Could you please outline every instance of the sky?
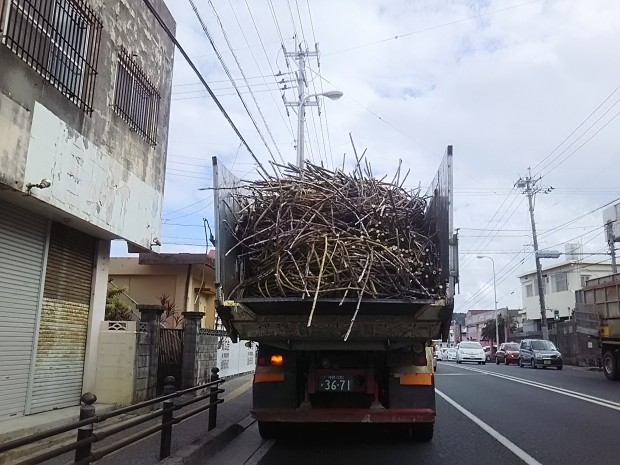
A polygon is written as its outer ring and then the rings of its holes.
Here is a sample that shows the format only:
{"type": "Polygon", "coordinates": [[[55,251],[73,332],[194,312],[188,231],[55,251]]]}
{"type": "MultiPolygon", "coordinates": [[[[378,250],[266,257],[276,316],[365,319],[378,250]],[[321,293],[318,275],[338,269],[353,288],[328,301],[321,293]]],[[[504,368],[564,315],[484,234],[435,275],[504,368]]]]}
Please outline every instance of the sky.
{"type": "MultiPolygon", "coordinates": [[[[620,126],[620,62],[617,55],[620,42],[620,2],[613,0],[267,0],[194,0],[197,10],[261,134],[253,124],[188,0],[165,0],[177,24],[177,38],[214,91],[258,159],[266,166],[272,156],[280,162],[295,163],[296,113],[284,107],[281,87],[286,85],[285,98],[294,102],[294,63],[285,59],[283,49],[294,50],[295,37],[313,51],[317,42],[321,58],[308,60],[307,76],[310,93],[339,90],[345,95],[338,101],[322,101],[320,117],[315,107],[307,110],[306,157],[319,164],[352,166],[351,133],[358,149],[365,149],[376,176],[393,175],[401,159],[405,170],[410,169],[407,187],[429,186],[448,144],[454,146],[454,228],[459,228],[460,282],[454,311],[493,307],[492,261],[475,257],[482,254],[494,259],[499,307],[521,308],[521,290],[518,275],[535,269],[527,198],[512,186],[531,168],[541,187],[555,189],[535,196],[535,211],[540,248],[563,251],[567,243],[579,243],[586,261],[605,261],[602,205],[619,201],[617,133],[620,126]]],[[[203,217],[213,226],[212,157],[216,156],[241,179],[256,179],[256,164],[178,51],[175,62],[160,252],[204,252],[207,247],[203,217]]],[[[125,243],[114,241],[113,255],[126,255],[125,243]]],[[[543,260],[543,266],[567,260],[543,260]]]]}

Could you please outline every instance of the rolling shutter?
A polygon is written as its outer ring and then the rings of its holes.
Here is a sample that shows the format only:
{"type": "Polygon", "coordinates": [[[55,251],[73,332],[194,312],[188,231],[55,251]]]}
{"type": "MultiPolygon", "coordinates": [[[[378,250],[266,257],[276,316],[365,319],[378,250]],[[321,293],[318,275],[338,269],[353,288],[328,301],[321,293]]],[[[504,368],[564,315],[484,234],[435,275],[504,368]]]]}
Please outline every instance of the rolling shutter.
{"type": "Polygon", "coordinates": [[[43,272],[47,229],[47,220],[4,202],[0,201],[0,392],[0,420],[24,415],[35,334],[43,272]]]}
{"type": "Polygon", "coordinates": [[[95,246],[95,238],[54,222],[51,229],[44,289],[31,405],[29,413],[35,413],[79,404],[82,388],[83,370],[91,297],[91,286],[93,273],[95,246]]]}

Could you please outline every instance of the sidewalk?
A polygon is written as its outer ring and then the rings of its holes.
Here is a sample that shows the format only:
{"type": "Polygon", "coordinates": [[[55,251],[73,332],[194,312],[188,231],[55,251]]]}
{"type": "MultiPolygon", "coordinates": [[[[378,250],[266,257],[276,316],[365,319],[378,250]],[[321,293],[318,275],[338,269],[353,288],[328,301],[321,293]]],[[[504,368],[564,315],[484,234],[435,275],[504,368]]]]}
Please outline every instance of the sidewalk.
{"type": "MultiPolygon", "coordinates": [[[[248,416],[251,405],[251,397],[252,373],[227,380],[222,386],[225,390],[223,395],[224,403],[218,406],[217,427],[214,431],[218,432],[227,426],[237,423],[248,416]]],[[[96,465],[151,465],[159,462],[160,433],[155,434],[139,441],[117,452],[111,454],[98,461],[96,465]]],[[[209,410],[207,410],[173,426],[171,455],[198,442],[203,442],[214,434],[207,431],[209,410]]],[[[93,446],[93,450],[97,450],[105,446],[150,427],[159,424],[162,420],[156,419],[130,429],[99,442],[93,446]]],[[[68,453],[44,463],[51,465],[63,465],[73,462],[74,453],[68,453]]],[[[200,402],[181,411],[186,411],[204,404],[200,402]]]]}

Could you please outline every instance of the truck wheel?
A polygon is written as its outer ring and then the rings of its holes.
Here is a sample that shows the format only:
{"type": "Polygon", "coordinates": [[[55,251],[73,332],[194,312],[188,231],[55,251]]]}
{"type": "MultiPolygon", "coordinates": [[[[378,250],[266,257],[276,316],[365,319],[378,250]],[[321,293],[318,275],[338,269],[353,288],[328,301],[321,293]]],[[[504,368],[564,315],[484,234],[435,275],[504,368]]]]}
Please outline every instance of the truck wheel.
{"type": "Polygon", "coordinates": [[[434,423],[421,423],[413,425],[413,440],[417,442],[429,442],[433,439],[434,427],[434,423]]]}
{"type": "Polygon", "coordinates": [[[619,362],[617,355],[611,351],[606,351],[603,356],[603,370],[606,376],[609,380],[616,381],[620,379],[620,375],[619,362]]]}
{"type": "Polygon", "coordinates": [[[274,422],[270,422],[258,421],[258,427],[260,436],[265,439],[277,439],[280,435],[282,431],[280,425],[274,422]]]}

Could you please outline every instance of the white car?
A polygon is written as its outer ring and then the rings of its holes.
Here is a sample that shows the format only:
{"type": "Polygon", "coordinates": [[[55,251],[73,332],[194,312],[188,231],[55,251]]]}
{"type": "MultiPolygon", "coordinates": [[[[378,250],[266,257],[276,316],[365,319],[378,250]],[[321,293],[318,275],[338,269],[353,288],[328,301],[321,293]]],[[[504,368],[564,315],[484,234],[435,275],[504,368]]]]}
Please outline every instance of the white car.
{"type": "Polygon", "coordinates": [[[457,350],[454,348],[449,348],[444,350],[446,350],[446,360],[449,361],[455,361],[457,358],[457,350]]]}
{"type": "Polygon", "coordinates": [[[444,359],[444,354],[443,349],[439,348],[438,347],[435,351],[434,356],[435,354],[435,359],[439,361],[443,361],[444,359]]]}
{"type": "Polygon", "coordinates": [[[480,343],[476,342],[462,342],[458,344],[456,352],[456,362],[460,364],[460,363],[465,362],[476,362],[484,365],[486,362],[486,355],[484,350],[480,343]]]}

